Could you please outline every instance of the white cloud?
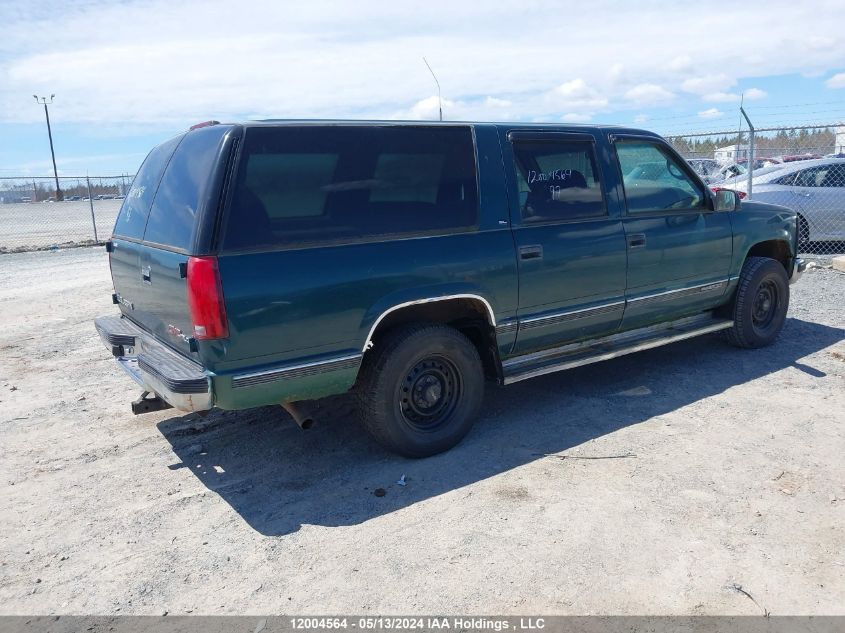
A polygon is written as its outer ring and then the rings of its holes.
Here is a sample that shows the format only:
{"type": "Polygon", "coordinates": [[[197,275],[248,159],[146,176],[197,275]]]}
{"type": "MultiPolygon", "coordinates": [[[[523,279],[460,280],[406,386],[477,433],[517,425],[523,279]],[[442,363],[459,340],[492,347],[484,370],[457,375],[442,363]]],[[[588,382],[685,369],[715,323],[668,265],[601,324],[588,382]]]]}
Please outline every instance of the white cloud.
{"type": "Polygon", "coordinates": [[[705,119],[710,119],[719,118],[725,114],[717,108],[711,108],[706,110],[698,112],[698,117],[705,119]]]}
{"type": "Polygon", "coordinates": [[[649,119],[648,115],[642,114],[638,114],[638,115],[634,117],[634,123],[638,124],[642,124],[647,122],[649,119]]]}
{"type": "Polygon", "coordinates": [[[561,120],[567,122],[586,122],[591,120],[594,114],[588,113],[567,113],[561,117],[561,120]]]}
{"type": "Polygon", "coordinates": [[[581,78],[577,78],[559,85],[551,91],[550,95],[551,99],[556,106],[562,109],[596,109],[605,107],[608,103],[608,100],[591,87],[581,78]]]}
{"type": "Polygon", "coordinates": [[[725,103],[741,101],[744,95],[745,100],[759,100],[768,96],[765,91],[755,88],[749,88],[741,94],[736,92],[727,92],[719,91],[701,95],[702,100],[709,102],[718,102],[725,103]]]}
{"type": "Polygon", "coordinates": [[[648,83],[641,83],[626,91],[624,98],[638,105],[653,105],[667,102],[672,100],[675,95],[661,86],[656,84],[648,83]]]}
{"type": "Polygon", "coordinates": [[[702,96],[702,100],[710,102],[736,102],[740,101],[741,97],[738,93],[714,92],[716,93],[706,94],[702,96]]]}
{"type": "MultiPolygon", "coordinates": [[[[456,110],[456,102],[446,99],[441,101],[436,94],[416,102],[408,111],[405,116],[398,116],[395,118],[405,118],[415,120],[436,120],[439,118],[441,104],[444,112],[452,112],[451,117],[455,117],[454,110],[456,110]]],[[[464,108],[462,103],[458,109],[464,108]]]]}
{"type": "Polygon", "coordinates": [[[682,55],[674,58],[669,64],[669,68],[674,71],[685,71],[692,67],[692,59],[687,55],[682,55]]]}
{"type": "MultiPolygon", "coordinates": [[[[488,96],[483,99],[467,100],[454,100],[442,98],[442,107],[444,120],[495,120],[512,118],[514,116],[511,112],[512,102],[506,99],[488,96]]],[[[416,102],[408,108],[396,111],[390,114],[389,118],[396,119],[419,120],[437,120],[439,116],[440,101],[437,95],[432,95],[416,102]]]]}
{"type": "Polygon", "coordinates": [[[508,108],[512,106],[512,102],[506,99],[502,99],[489,96],[487,96],[484,101],[484,106],[492,108],[508,108]]]}
{"type": "Polygon", "coordinates": [[[681,85],[681,89],[694,94],[703,95],[711,93],[720,93],[735,84],[736,80],[724,74],[716,74],[689,78],[683,81],[681,85]]]}
{"type": "Polygon", "coordinates": [[[838,73],[829,78],[825,83],[827,87],[836,89],[841,88],[845,88],[845,73],[838,73]]]}
{"type": "MultiPolygon", "coordinates": [[[[845,68],[845,53],[836,45],[845,19],[845,2],[827,2],[823,20],[809,20],[806,7],[792,0],[770,0],[764,12],[755,4],[711,0],[704,15],[699,5],[598,1],[568,14],[566,20],[531,20],[531,28],[515,29],[511,26],[532,17],[523,0],[501,0],[479,11],[474,3],[434,0],[412,5],[364,0],[354,3],[314,0],[300,4],[265,0],[245,0],[237,7],[244,18],[233,21],[231,0],[136,0],[33,3],[29,0],[2,0],[0,50],[0,123],[40,122],[43,115],[32,103],[32,92],[58,95],[50,116],[58,123],[82,123],[94,128],[125,125],[175,128],[197,120],[278,117],[383,117],[398,113],[432,118],[433,81],[421,59],[425,54],[441,83],[445,116],[559,120],[564,114],[594,114],[665,104],[679,91],[697,96],[737,94],[737,79],[845,68]],[[737,46],[718,43],[754,42],[754,54],[737,63],[737,46]],[[614,33],[596,46],[595,25],[601,19],[603,33],[614,33]],[[666,33],[681,34],[667,44],[666,33]]],[[[830,87],[845,87],[844,72],[827,80],[830,87]]]]}

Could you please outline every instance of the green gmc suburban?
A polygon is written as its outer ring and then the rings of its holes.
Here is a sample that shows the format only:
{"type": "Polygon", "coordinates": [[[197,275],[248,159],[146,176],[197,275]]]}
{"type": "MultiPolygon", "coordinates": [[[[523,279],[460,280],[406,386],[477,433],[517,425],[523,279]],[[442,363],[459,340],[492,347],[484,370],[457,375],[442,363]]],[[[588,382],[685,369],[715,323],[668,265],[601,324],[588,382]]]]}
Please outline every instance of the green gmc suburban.
{"type": "Polygon", "coordinates": [[[782,207],[739,199],[733,191],[713,192],[661,137],[646,131],[618,127],[533,124],[312,121],[269,121],[240,124],[204,123],[154,148],[142,165],[123,204],[107,247],[119,314],[96,318],[96,329],[119,363],[145,392],[132,406],[137,413],[173,406],[180,410],[239,409],[271,404],[284,405],[302,427],[310,424],[307,402],[352,390],[365,428],[385,446],[406,456],[425,457],[456,445],[469,430],[479,410],[486,381],[506,384],[721,330],[735,346],[753,348],[771,344],[784,324],[790,285],[805,268],[797,253],[796,214],[782,207]]]}

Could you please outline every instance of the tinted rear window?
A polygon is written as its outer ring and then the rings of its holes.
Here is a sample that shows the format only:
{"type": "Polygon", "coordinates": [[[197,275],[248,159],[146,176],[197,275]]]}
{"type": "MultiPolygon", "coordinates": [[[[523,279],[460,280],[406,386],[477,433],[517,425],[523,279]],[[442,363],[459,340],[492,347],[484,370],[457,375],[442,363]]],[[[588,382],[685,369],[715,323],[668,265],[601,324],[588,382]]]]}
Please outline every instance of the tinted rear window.
{"type": "Polygon", "coordinates": [[[142,239],[153,199],[165,168],[182,136],[178,136],[163,143],[152,150],[142,164],[122,205],[113,231],[114,235],[138,239],[142,239]]]}
{"type": "Polygon", "coordinates": [[[198,209],[214,172],[214,168],[222,138],[229,128],[214,126],[195,130],[185,135],[169,162],[160,183],[151,208],[144,236],[145,241],[184,250],[190,250],[198,209]]]}
{"type": "Polygon", "coordinates": [[[254,127],[247,130],[223,240],[224,250],[263,246],[352,241],[379,236],[440,233],[464,230],[476,225],[478,204],[472,131],[467,127],[291,127],[254,127]]]}

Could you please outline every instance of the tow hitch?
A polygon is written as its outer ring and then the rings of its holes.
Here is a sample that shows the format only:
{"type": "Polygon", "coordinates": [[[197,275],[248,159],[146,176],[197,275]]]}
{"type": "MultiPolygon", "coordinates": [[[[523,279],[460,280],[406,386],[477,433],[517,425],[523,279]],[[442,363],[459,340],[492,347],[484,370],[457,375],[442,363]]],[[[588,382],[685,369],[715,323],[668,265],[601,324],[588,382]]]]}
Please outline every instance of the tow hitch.
{"type": "Polygon", "coordinates": [[[150,392],[144,391],[139,398],[131,403],[132,412],[137,415],[172,408],[170,404],[156,395],[149,397],[150,392]]]}

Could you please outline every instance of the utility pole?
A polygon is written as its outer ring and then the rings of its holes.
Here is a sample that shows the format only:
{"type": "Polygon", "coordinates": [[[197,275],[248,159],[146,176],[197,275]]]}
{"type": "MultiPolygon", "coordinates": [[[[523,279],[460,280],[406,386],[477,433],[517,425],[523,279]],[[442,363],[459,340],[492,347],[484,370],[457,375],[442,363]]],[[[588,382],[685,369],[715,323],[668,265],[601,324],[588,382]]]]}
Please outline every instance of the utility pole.
{"type": "Polygon", "coordinates": [[[754,167],[754,155],[755,129],[743,107],[741,104],[740,111],[749,126],[749,142],[748,159],[747,182],[747,196],[750,200],[752,197],[752,183],[754,167]]]}
{"type": "Polygon", "coordinates": [[[49,102],[48,102],[46,97],[38,97],[37,95],[33,95],[37,103],[43,104],[45,112],[52,159],[56,189],[56,201],[61,201],[63,197],[59,184],[57,172],[55,156],[48,108],[48,104],[52,104],[55,95],[51,94],[49,102]]]}

